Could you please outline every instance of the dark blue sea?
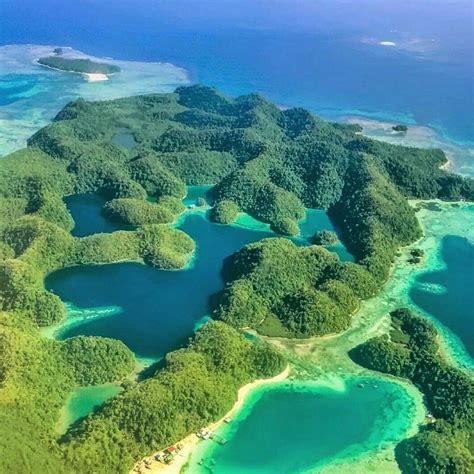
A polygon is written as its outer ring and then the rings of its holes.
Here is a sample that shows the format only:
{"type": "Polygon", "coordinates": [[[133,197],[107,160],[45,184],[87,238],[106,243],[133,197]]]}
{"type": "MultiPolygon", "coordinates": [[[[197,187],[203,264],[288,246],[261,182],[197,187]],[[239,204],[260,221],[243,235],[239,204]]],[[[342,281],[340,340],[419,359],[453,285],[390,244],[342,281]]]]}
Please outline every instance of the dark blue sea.
{"type": "MultiPolygon", "coordinates": [[[[189,0],[0,0],[0,44],[43,44],[68,45],[90,54],[133,61],[167,61],[186,69],[191,80],[214,85],[233,95],[259,90],[282,105],[303,105],[328,117],[355,115],[427,125],[433,127],[440,133],[465,144],[474,140],[473,43],[473,16],[471,0],[413,0],[406,2],[389,0],[189,0]]],[[[3,98],[0,86],[0,107],[3,98]]]]}

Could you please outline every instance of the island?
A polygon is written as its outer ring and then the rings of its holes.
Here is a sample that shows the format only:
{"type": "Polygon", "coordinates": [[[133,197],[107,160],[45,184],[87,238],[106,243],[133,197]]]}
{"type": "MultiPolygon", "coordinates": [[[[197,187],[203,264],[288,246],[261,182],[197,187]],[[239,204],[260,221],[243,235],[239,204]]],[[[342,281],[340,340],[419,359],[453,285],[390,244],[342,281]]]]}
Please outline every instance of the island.
{"type": "Polygon", "coordinates": [[[339,240],[337,235],[336,232],[328,230],[322,230],[315,233],[312,240],[313,244],[317,245],[328,246],[336,244],[339,240]]]}
{"type": "MultiPolygon", "coordinates": [[[[446,159],[442,150],[411,148],[379,142],[359,135],[360,127],[327,122],[300,108],[282,110],[258,93],[232,98],[211,87],[194,85],[166,94],[153,94],[99,102],[77,100],[65,106],[51,123],[30,137],[27,147],[0,160],[0,324],[1,328],[0,401],[0,441],[3,470],[13,472],[127,472],[144,456],[165,448],[225,416],[236,402],[239,389],[250,382],[279,375],[287,365],[284,355],[262,338],[245,338],[242,330],[252,328],[261,334],[289,338],[307,338],[340,333],[350,327],[361,301],[377,294],[389,276],[397,252],[423,235],[410,199],[474,200],[474,181],[439,169],[446,159]],[[186,271],[196,251],[195,241],[173,225],[185,210],[181,202],[189,185],[212,185],[205,199],[211,204],[210,217],[220,225],[231,225],[241,212],[269,225],[275,234],[241,248],[222,263],[223,287],[208,305],[211,317],[179,347],[168,354],[141,380],[133,376],[136,360],[129,348],[116,339],[80,335],[63,341],[44,337],[40,329],[61,322],[67,313],[64,301],[44,287],[44,278],[53,271],[72,266],[133,261],[165,271],[186,271]],[[77,387],[114,381],[123,384],[124,390],[59,436],[54,429],[69,393],[77,387]],[[100,195],[106,201],[102,213],[133,228],[79,237],[71,235],[74,223],[63,198],[84,193],[100,195]],[[335,253],[318,245],[298,245],[287,237],[296,235],[307,208],[327,210],[355,262],[342,262],[335,253]],[[134,147],[123,146],[114,138],[125,131],[134,138],[134,147]]],[[[403,319],[395,352],[402,365],[396,375],[413,379],[435,405],[439,400],[422,378],[438,369],[453,376],[457,386],[468,394],[463,376],[449,371],[439,359],[431,336],[429,348],[422,338],[413,336],[403,319]]],[[[452,433],[462,439],[473,412],[449,392],[446,404],[432,411],[448,423],[442,437],[452,433]]],[[[418,457],[436,468],[438,461],[409,454],[425,449],[424,437],[438,437],[437,433],[420,434],[422,441],[405,450],[404,472],[416,472],[418,457]]],[[[392,373],[392,366],[383,365],[389,341],[376,341],[382,355],[373,361],[359,348],[353,359],[367,367],[392,373]]],[[[62,64],[62,57],[49,64],[62,64]]]]}
{"type": "Polygon", "coordinates": [[[408,131],[408,127],[406,125],[398,124],[392,127],[393,130],[397,132],[406,132],[408,131]]]}
{"type": "Polygon", "coordinates": [[[437,330],[431,322],[405,308],[401,308],[390,313],[392,328],[388,336],[374,338],[353,349],[350,353],[351,358],[360,365],[381,372],[410,379],[420,390],[426,398],[430,412],[427,416],[427,424],[417,435],[400,443],[396,450],[397,459],[403,472],[418,474],[429,472],[451,472],[466,473],[471,472],[474,459],[469,443],[472,436],[472,428],[474,421],[474,382],[467,374],[449,364],[440,353],[437,330]]]}
{"type": "Polygon", "coordinates": [[[37,64],[44,66],[66,72],[76,73],[85,75],[93,80],[106,80],[110,75],[119,73],[121,69],[115,65],[104,63],[95,62],[90,59],[78,58],[71,58],[62,56],[62,51],[58,49],[56,50],[56,55],[52,56],[42,57],[37,60],[37,64]]]}

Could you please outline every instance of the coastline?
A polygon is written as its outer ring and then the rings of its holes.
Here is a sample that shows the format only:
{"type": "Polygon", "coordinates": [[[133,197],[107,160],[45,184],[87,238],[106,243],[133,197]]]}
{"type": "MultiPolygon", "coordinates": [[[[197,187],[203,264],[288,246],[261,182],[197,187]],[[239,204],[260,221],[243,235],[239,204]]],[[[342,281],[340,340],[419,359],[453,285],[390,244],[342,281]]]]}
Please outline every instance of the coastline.
{"type": "MultiPolygon", "coordinates": [[[[170,464],[164,464],[154,459],[155,455],[163,450],[157,451],[145,457],[136,463],[129,474],[140,473],[179,474],[187,462],[193,451],[201,439],[194,433],[193,433],[173,445],[180,444],[184,446],[170,464]],[[148,467],[145,467],[145,460],[148,460],[148,467]]],[[[237,400],[232,407],[222,418],[206,427],[207,430],[214,431],[223,423],[226,418],[230,417],[242,407],[248,394],[254,389],[263,385],[271,384],[285,380],[290,375],[290,365],[287,365],[283,372],[271,378],[263,379],[258,379],[241,387],[238,391],[237,400]]]]}
{"type": "Polygon", "coordinates": [[[68,70],[56,68],[39,62],[40,57],[33,61],[35,65],[41,66],[52,70],[64,73],[79,75],[83,76],[89,82],[105,81],[109,80],[109,76],[114,74],[92,73],[86,73],[68,70]]]}

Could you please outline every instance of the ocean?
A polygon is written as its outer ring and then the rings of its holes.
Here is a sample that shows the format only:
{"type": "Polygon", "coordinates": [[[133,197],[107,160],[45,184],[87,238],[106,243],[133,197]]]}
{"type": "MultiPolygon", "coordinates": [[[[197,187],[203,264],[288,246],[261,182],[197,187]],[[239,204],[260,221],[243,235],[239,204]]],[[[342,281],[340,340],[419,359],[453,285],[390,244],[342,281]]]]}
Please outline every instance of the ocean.
{"type": "MultiPolygon", "coordinates": [[[[106,99],[150,92],[169,92],[179,85],[195,82],[211,84],[234,96],[259,90],[281,106],[304,106],[328,119],[362,122],[367,135],[404,144],[443,147],[452,162],[449,169],[474,177],[474,44],[472,0],[414,0],[405,3],[388,0],[115,0],[0,0],[0,156],[23,146],[30,135],[48,122],[68,101],[80,96],[90,99],[106,99]],[[79,76],[40,68],[33,59],[52,51],[54,46],[69,46],[90,55],[111,60],[122,68],[122,72],[107,82],[89,83],[79,76]],[[391,133],[392,123],[407,123],[410,129],[404,137],[391,133]]],[[[140,356],[153,359],[180,345],[207,311],[207,294],[195,286],[198,280],[211,293],[222,286],[218,271],[223,257],[248,242],[269,235],[263,231],[212,226],[197,215],[184,222],[183,230],[203,236],[198,248],[205,264],[183,272],[161,272],[133,263],[59,271],[46,281],[69,303],[69,316],[91,317],[85,324],[71,325],[61,337],[87,333],[122,338],[140,356]],[[143,282],[163,290],[158,303],[168,332],[157,349],[157,333],[136,325],[130,316],[138,311],[151,328],[154,322],[143,296],[152,294],[143,282]],[[183,317],[175,334],[169,317],[175,303],[165,289],[183,290],[187,281],[196,299],[182,302],[183,317]],[[104,284],[106,274],[125,292],[131,275],[135,283],[134,300],[118,299],[104,284]],[[217,261],[214,237],[226,234],[219,252],[217,261]],[[90,296],[88,300],[77,298],[77,292],[90,296]]],[[[365,303],[348,332],[338,338],[319,341],[298,355],[298,365],[309,365],[315,378],[334,374],[340,377],[361,372],[347,358],[347,351],[370,336],[383,333],[386,312],[402,305],[409,305],[436,323],[449,359],[469,370],[473,365],[473,343],[470,337],[472,299],[467,293],[466,275],[471,276],[474,220],[473,207],[455,208],[443,203],[441,212],[424,210],[419,213],[426,235],[419,245],[426,251],[426,264],[416,268],[402,261],[381,294],[365,303]]],[[[346,397],[318,393],[316,398],[307,396],[300,406],[310,422],[305,428],[304,454],[317,444],[319,456],[317,460],[283,456],[285,462],[302,461],[301,471],[316,461],[337,455],[354,443],[365,446],[368,457],[375,457],[373,449],[383,441],[390,451],[377,452],[377,460],[394,469],[393,443],[416,430],[420,421],[409,408],[414,396],[386,390],[379,381],[379,390],[350,390],[346,397]],[[318,425],[322,418],[333,429],[331,415],[338,412],[346,406],[351,427],[339,440],[339,429],[334,429],[325,444],[318,425]],[[391,422],[396,429],[388,430],[376,420],[391,422]],[[390,440],[381,435],[396,432],[390,440]],[[357,413],[353,400],[360,400],[357,413]]],[[[236,417],[241,431],[234,432],[226,447],[208,451],[203,445],[204,457],[215,456],[219,466],[240,468],[242,452],[249,454],[256,439],[247,433],[276,420],[275,409],[294,403],[288,393],[269,395],[269,404],[249,402],[236,417]]],[[[71,396],[63,420],[66,425],[84,415],[107,398],[103,391],[79,391],[71,396]]],[[[244,468],[265,461],[271,470],[277,457],[265,443],[265,432],[259,457],[244,459],[244,468]]],[[[92,230],[114,230],[96,214],[84,226],[77,217],[77,234],[87,235],[92,230]]],[[[80,201],[78,213],[89,217],[96,203],[80,201]]],[[[280,429],[296,430],[292,418],[284,415],[280,429]]],[[[270,425],[274,437],[277,427],[270,425]]],[[[298,442],[291,447],[299,452],[298,442]]],[[[422,407],[421,397],[415,404],[422,407]]]]}
{"type": "MultiPolygon", "coordinates": [[[[400,122],[427,126],[435,130],[441,140],[457,144],[460,161],[474,160],[474,119],[472,2],[464,0],[447,1],[421,0],[402,3],[391,0],[364,0],[354,3],[347,0],[316,1],[312,0],[199,0],[139,0],[68,1],[0,0],[0,45],[33,44],[69,46],[89,54],[136,62],[168,62],[184,69],[188,80],[214,85],[233,95],[259,90],[281,105],[304,106],[328,118],[336,119],[349,116],[364,117],[379,121],[400,122]]],[[[4,103],[6,66],[4,59],[0,71],[0,113],[4,103]]],[[[19,100],[28,92],[30,77],[18,77],[23,89],[19,100]]]]}

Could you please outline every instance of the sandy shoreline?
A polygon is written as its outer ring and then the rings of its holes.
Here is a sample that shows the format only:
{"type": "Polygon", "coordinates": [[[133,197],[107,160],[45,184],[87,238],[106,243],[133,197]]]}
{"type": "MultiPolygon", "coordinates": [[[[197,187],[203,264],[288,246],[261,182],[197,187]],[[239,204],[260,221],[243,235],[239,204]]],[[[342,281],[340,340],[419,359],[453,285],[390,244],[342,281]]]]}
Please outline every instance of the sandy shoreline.
{"type": "Polygon", "coordinates": [[[38,62],[40,58],[38,58],[33,61],[34,64],[53,70],[64,73],[74,74],[83,76],[89,82],[105,81],[109,80],[109,75],[101,73],[85,73],[74,71],[61,69],[38,62]]]}
{"type": "MultiPolygon", "coordinates": [[[[170,464],[164,464],[155,460],[154,455],[162,451],[157,451],[137,462],[129,474],[140,473],[179,474],[181,470],[188,460],[194,449],[201,440],[194,432],[174,445],[181,444],[183,447],[170,464]],[[144,464],[145,458],[151,461],[146,469],[144,464]]],[[[248,394],[256,387],[281,381],[287,378],[290,372],[290,368],[288,364],[284,371],[274,377],[267,379],[259,379],[240,388],[238,392],[237,400],[229,412],[226,413],[222,418],[206,427],[209,430],[214,431],[223,423],[225,418],[230,417],[241,408],[248,394]]]]}

